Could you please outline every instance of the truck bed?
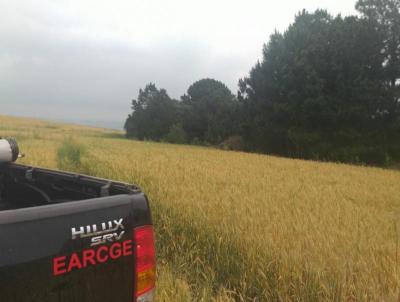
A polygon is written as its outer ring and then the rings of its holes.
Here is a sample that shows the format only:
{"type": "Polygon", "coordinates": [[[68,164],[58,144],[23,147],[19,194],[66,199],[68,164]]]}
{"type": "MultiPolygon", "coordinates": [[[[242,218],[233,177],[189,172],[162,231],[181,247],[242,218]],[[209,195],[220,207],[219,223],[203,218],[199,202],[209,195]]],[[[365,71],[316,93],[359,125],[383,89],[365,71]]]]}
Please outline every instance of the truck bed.
{"type": "Polygon", "coordinates": [[[132,194],[140,192],[139,188],[133,185],[97,178],[76,174],[37,168],[15,164],[4,164],[0,166],[0,211],[10,209],[16,209],[35,206],[54,204],[79,200],[123,194],[132,194]]]}

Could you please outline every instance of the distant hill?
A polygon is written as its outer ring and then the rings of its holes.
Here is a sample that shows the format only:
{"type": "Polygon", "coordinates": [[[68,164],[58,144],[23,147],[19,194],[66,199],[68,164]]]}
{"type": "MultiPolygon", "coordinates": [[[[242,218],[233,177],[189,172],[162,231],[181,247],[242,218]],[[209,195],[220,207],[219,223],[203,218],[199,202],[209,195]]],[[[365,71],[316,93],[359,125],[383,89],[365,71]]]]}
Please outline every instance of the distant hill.
{"type": "Polygon", "coordinates": [[[119,121],[115,121],[95,120],[90,120],[68,119],[59,120],[62,122],[91,126],[103,128],[113,129],[118,130],[122,130],[124,125],[123,122],[119,121]]]}

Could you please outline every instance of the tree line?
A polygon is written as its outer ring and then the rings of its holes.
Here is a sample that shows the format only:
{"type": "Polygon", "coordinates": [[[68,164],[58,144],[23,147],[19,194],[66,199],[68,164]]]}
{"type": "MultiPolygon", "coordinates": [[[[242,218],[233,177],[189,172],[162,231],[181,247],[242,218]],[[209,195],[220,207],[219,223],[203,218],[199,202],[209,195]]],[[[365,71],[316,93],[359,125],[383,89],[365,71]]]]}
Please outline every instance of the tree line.
{"type": "Polygon", "coordinates": [[[218,145],[224,148],[303,158],[384,165],[400,160],[400,0],[359,0],[356,4],[358,15],[345,17],[333,16],[323,9],[311,13],[304,10],[296,15],[294,21],[284,33],[275,32],[264,46],[262,60],[256,63],[247,76],[239,80],[236,96],[222,83],[213,79],[202,79],[192,84],[179,101],[170,98],[165,89],[159,89],[152,83],[139,91],[138,99],[132,101],[132,112],[126,120],[125,126],[127,137],[179,143],[218,145]]]}

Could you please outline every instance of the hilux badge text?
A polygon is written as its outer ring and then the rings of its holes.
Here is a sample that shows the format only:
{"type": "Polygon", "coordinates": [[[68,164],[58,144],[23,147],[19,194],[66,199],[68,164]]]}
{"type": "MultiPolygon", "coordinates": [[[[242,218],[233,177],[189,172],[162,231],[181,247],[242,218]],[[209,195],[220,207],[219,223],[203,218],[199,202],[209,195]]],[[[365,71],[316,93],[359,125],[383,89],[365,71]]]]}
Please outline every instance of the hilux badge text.
{"type": "Polygon", "coordinates": [[[83,226],[77,227],[79,228],[72,227],[71,230],[72,239],[93,237],[91,239],[91,246],[102,244],[108,242],[112,242],[120,240],[125,233],[124,228],[123,222],[123,218],[120,219],[103,222],[99,224],[95,224],[83,226]]]}

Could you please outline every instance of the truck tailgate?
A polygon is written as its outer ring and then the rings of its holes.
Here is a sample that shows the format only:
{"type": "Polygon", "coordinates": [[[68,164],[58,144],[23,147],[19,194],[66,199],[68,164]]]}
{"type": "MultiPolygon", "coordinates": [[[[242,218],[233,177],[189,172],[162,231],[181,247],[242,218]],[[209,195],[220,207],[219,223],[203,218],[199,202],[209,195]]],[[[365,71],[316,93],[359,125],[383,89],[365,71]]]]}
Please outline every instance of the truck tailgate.
{"type": "Polygon", "coordinates": [[[4,211],[0,212],[0,285],[1,301],[69,301],[83,302],[88,301],[133,301],[135,279],[135,259],[133,255],[134,244],[133,239],[135,227],[152,224],[147,200],[143,193],[117,195],[85,200],[4,211]]]}

